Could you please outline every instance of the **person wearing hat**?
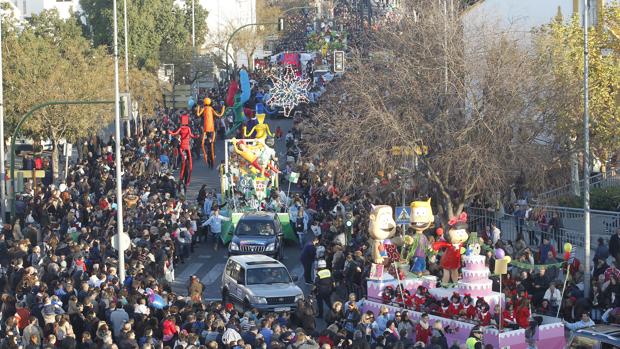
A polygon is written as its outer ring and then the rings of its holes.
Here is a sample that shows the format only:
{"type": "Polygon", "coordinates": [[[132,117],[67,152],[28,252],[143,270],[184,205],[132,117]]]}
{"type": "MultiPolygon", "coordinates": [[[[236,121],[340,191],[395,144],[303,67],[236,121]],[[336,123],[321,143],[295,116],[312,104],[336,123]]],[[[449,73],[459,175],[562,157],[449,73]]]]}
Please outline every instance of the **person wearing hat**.
{"type": "Polygon", "coordinates": [[[474,326],[471,331],[469,336],[466,341],[466,345],[467,349],[483,349],[482,336],[483,336],[481,328],[478,326],[474,326]]]}
{"type": "Polygon", "coordinates": [[[316,294],[319,317],[323,319],[323,312],[324,304],[329,306],[332,292],[333,292],[335,285],[331,272],[328,268],[325,260],[319,260],[317,263],[317,272],[315,280],[316,289],[316,294]]]}

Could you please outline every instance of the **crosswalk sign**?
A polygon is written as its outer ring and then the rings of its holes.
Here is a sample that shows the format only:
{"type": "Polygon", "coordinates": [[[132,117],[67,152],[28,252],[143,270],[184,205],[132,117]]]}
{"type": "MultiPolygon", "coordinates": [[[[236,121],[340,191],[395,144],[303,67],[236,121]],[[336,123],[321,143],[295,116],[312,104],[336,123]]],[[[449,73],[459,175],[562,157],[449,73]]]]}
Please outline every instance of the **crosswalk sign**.
{"type": "Polygon", "coordinates": [[[408,206],[398,206],[400,207],[396,207],[395,212],[396,219],[395,220],[396,224],[401,225],[406,225],[410,224],[411,208],[408,206]]]}

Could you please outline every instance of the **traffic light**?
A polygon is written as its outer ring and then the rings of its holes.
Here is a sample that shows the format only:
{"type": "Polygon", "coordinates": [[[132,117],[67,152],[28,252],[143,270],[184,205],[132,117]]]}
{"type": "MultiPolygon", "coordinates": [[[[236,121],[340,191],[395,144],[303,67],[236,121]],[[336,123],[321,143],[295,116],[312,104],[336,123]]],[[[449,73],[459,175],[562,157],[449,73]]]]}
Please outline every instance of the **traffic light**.
{"type": "Polygon", "coordinates": [[[285,24],[284,23],[284,18],[279,18],[278,21],[278,31],[284,31],[285,24]]]}
{"type": "Polygon", "coordinates": [[[344,73],[345,69],[345,65],[344,67],[345,62],[344,51],[334,51],[334,72],[339,73],[344,73]]]}

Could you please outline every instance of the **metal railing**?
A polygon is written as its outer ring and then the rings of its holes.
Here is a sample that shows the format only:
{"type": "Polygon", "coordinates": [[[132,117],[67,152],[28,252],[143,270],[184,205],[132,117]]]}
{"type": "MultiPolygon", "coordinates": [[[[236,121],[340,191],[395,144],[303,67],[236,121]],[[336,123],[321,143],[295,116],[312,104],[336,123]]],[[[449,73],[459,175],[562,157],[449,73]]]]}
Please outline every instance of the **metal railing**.
{"type": "MultiPolygon", "coordinates": [[[[539,225],[537,221],[520,219],[512,214],[502,214],[496,211],[483,208],[466,207],[469,218],[469,226],[472,231],[477,231],[480,237],[485,228],[495,222],[502,233],[501,240],[515,242],[519,233],[523,234],[525,240],[533,250],[537,250],[543,238],[547,237],[556,248],[558,255],[562,253],[564,243],[568,242],[577,248],[573,249],[575,256],[583,261],[585,254],[585,237],[583,233],[583,213],[576,209],[568,209],[560,207],[544,207],[547,223],[555,212],[562,222],[563,227],[555,230],[539,225]]],[[[607,242],[610,235],[620,223],[620,213],[613,215],[606,211],[599,211],[593,210],[591,222],[592,243],[591,250],[595,249],[597,239],[602,236],[607,242]]]]}
{"type": "MultiPolygon", "coordinates": [[[[614,168],[604,173],[599,173],[590,177],[590,189],[599,188],[606,188],[620,186],[620,175],[614,168]]],[[[540,194],[536,196],[536,202],[541,203],[547,203],[549,200],[566,196],[573,196],[572,184],[568,184],[540,194]]],[[[578,189],[580,193],[583,191],[584,179],[581,179],[578,183],[578,189]]]]}

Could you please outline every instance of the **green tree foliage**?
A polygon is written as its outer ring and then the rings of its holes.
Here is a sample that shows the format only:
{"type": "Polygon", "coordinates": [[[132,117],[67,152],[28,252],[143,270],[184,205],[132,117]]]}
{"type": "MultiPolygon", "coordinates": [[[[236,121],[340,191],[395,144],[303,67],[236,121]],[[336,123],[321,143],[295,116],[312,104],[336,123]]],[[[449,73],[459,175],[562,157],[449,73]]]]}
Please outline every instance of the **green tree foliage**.
{"type": "MultiPolygon", "coordinates": [[[[127,0],[129,47],[129,59],[139,67],[155,70],[162,60],[169,64],[174,59],[176,51],[191,45],[192,24],[191,13],[191,0],[186,0],[183,7],[175,6],[173,0],[127,0]]],[[[80,3],[83,10],[82,16],[86,23],[84,30],[85,35],[90,38],[95,46],[105,45],[112,49],[113,37],[113,16],[110,2],[102,0],[81,0],[80,3]]],[[[207,28],[206,23],[207,11],[196,2],[194,7],[195,13],[195,33],[197,48],[204,43],[207,28]]],[[[122,44],[124,31],[123,22],[123,1],[117,1],[118,11],[119,39],[122,44]]],[[[124,51],[124,45],[119,45],[120,52],[124,51]]]]}
{"type": "MultiPolygon", "coordinates": [[[[552,71],[552,78],[548,82],[549,98],[544,102],[553,108],[550,131],[554,132],[555,139],[561,143],[575,137],[580,141],[582,140],[583,110],[584,39],[581,18],[576,16],[566,22],[560,14],[553,22],[541,28],[536,35],[536,43],[541,71],[552,71]]],[[[604,163],[620,146],[620,139],[617,134],[620,128],[620,57],[618,38],[614,33],[620,20],[620,3],[614,1],[604,8],[602,18],[598,25],[589,28],[589,103],[591,123],[591,144],[594,155],[604,163]]]]}
{"type": "MultiPolygon", "coordinates": [[[[33,16],[27,24],[19,30],[8,26],[4,28],[3,39],[5,103],[8,131],[12,130],[21,117],[36,104],[56,100],[109,100],[113,99],[112,60],[104,48],[93,48],[87,39],[83,37],[77,21],[73,20],[65,21],[60,19],[56,11],[45,11],[37,16],[33,16]]],[[[92,105],[94,106],[65,106],[49,107],[35,113],[31,119],[22,126],[22,134],[35,138],[50,139],[53,145],[54,176],[58,174],[58,144],[61,139],[74,140],[92,134],[92,130],[96,130],[111,121],[112,106],[92,105]]]]}

